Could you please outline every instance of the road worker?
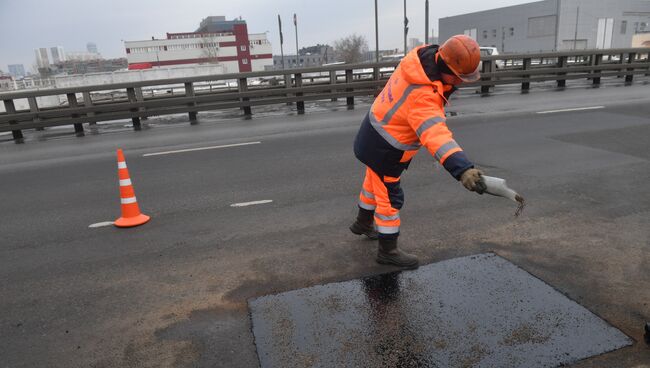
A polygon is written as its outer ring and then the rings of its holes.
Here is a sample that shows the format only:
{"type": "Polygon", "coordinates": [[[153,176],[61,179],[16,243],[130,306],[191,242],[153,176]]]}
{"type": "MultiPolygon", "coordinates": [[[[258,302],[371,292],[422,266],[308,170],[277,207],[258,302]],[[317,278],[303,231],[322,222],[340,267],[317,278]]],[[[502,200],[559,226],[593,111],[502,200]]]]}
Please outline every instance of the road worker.
{"type": "Polygon", "coordinates": [[[471,37],[457,34],[441,45],[428,45],[415,48],[404,57],[376,99],[361,125],[354,142],[354,155],[366,165],[365,176],[358,202],[359,210],[357,219],[349,228],[354,233],[378,240],[379,246],[376,261],[381,264],[390,264],[407,269],[417,268],[419,264],[418,258],[399,249],[397,243],[400,230],[400,210],[404,202],[404,195],[400,185],[400,177],[422,145],[443,167],[469,191],[480,191],[480,179],[482,172],[474,166],[454,139],[446,124],[444,107],[459,83],[476,81],[480,78],[478,69],[480,60],[479,46],[471,37]]]}

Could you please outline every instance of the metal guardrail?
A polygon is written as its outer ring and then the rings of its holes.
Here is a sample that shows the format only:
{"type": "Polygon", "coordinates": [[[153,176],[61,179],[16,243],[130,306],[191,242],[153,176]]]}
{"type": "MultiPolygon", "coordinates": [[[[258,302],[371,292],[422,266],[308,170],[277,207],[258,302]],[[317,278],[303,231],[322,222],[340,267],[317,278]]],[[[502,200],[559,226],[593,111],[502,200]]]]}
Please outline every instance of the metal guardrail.
{"type": "MultiPolygon", "coordinates": [[[[14,140],[22,142],[22,130],[73,124],[78,135],[84,135],[83,124],[130,118],[136,131],[141,129],[140,119],[159,115],[188,113],[190,122],[197,123],[197,112],[230,108],[242,108],[244,115],[252,115],[252,106],[288,103],[296,103],[298,113],[304,113],[306,101],[346,98],[347,106],[354,107],[354,97],[376,95],[383,87],[398,62],[388,62],[364,64],[347,64],[308,68],[157,80],[114,84],[0,93],[6,112],[0,114],[0,131],[12,131],[14,140]],[[39,107],[37,97],[65,96],[65,105],[53,107],[39,107]],[[30,109],[17,111],[14,100],[26,99],[30,109]],[[226,81],[222,88],[213,88],[214,81],[226,81]],[[167,92],[163,96],[155,96],[161,90],[167,92]],[[255,85],[250,81],[259,81],[262,85],[255,85]],[[173,92],[179,89],[183,92],[179,95],[173,92]],[[231,85],[236,85],[236,90],[231,90],[231,85]]],[[[557,87],[564,87],[567,80],[589,78],[595,86],[605,77],[625,77],[625,83],[632,83],[634,75],[641,74],[650,75],[649,48],[570,51],[566,52],[488,56],[482,58],[482,77],[480,81],[465,86],[478,86],[485,95],[496,85],[511,84],[522,84],[522,91],[527,91],[533,82],[557,81],[557,87]]]]}

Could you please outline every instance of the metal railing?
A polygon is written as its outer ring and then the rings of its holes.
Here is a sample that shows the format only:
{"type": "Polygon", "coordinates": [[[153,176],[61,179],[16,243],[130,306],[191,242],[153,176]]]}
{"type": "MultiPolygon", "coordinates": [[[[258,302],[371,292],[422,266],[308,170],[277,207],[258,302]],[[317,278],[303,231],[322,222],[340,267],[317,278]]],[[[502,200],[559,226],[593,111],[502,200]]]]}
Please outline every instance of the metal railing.
{"type": "MultiPolygon", "coordinates": [[[[356,96],[374,96],[381,90],[397,65],[396,61],[379,63],[337,65],[309,68],[205,76],[66,88],[0,93],[6,112],[0,114],[0,132],[11,131],[17,143],[23,140],[22,130],[73,124],[77,135],[84,135],[83,124],[131,118],[134,130],[141,130],[141,119],[160,115],[188,113],[190,122],[197,123],[197,112],[240,107],[245,115],[252,115],[252,106],[295,103],[298,113],[305,113],[305,101],[346,99],[346,104],[352,108],[356,96]],[[63,101],[55,106],[39,106],[38,99],[54,97],[63,101]],[[15,100],[27,99],[28,109],[16,110],[15,100]]],[[[522,91],[528,91],[532,82],[556,81],[558,87],[565,86],[567,80],[589,78],[596,86],[603,77],[624,77],[626,83],[631,83],[636,74],[650,75],[649,49],[610,49],[544,53],[489,56],[482,58],[482,77],[480,81],[465,85],[480,87],[482,93],[489,93],[492,87],[507,84],[521,84],[522,91]]]]}

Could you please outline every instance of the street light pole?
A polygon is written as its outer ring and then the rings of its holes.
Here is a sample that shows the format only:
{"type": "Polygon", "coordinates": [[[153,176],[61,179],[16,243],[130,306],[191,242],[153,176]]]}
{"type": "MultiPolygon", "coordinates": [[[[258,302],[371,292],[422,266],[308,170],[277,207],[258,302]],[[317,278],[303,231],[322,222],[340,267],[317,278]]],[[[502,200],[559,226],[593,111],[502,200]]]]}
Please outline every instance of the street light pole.
{"type": "Polygon", "coordinates": [[[284,71],[285,67],[285,63],[283,51],[283,40],[282,27],[280,15],[278,14],[279,33],[280,39],[281,56],[282,68],[284,71]]]}
{"type": "Polygon", "coordinates": [[[379,49],[378,30],[378,9],[377,0],[375,0],[375,30],[376,46],[375,57],[377,64],[379,61],[379,49]]]}
{"type": "Polygon", "coordinates": [[[577,47],[577,38],[578,28],[579,14],[580,8],[578,5],[576,15],[576,20],[574,38],[574,44],[573,49],[575,50],[577,47]]]}
{"type": "Polygon", "coordinates": [[[404,0],[404,56],[406,56],[406,52],[408,51],[406,48],[406,35],[407,35],[409,31],[409,26],[408,28],[409,21],[407,17],[406,16],[406,0],[404,0]]]}
{"type": "Polygon", "coordinates": [[[294,13],[293,18],[293,20],[295,28],[296,48],[296,64],[300,66],[302,66],[300,63],[299,53],[298,38],[297,19],[296,13],[294,13]]]}
{"type": "Polygon", "coordinates": [[[425,0],[425,44],[429,44],[429,31],[428,33],[429,27],[429,0],[425,0]]]}

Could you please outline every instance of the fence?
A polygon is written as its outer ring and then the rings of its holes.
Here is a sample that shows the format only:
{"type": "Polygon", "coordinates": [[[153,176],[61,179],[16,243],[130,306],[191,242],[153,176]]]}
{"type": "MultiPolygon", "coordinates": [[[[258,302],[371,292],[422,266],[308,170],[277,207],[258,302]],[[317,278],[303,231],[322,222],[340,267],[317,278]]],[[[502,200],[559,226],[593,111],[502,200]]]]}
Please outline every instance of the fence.
{"type": "MultiPolygon", "coordinates": [[[[0,94],[6,113],[0,113],[0,132],[12,130],[14,141],[21,142],[23,137],[22,130],[72,124],[78,136],[84,134],[83,124],[131,118],[134,130],[141,130],[141,118],[169,114],[188,113],[190,122],[197,123],[197,112],[240,107],[245,115],[252,115],[252,106],[295,103],[298,113],[305,113],[305,101],[345,98],[348,106],[354,106],[354,97],[376,95],[388,80],[398,62],[392,61],[383,63],[335,65],[321,67],[169,79],[102,85],[15,92],[0,94]],[[38,99],[52,98],[53,96],[62,97],[63,103],[52,107],[39,106],[38,99]],[[15,101],[27,100],[28,109],[17,110],[15,101]]],[[[466,86],[480,86],[482,93],[488,94],[495,85],[520,84],[523,91],[528,91],[532,82],[556,81],[558,87],[565,87],[568,80],[589,78],[595,86],[605,77],[625,77],[625,83],[632,83],[635,74],[650,75],[649,49],[631,49],[589,50],[548,53],[487,56],[482,58],[482,79],[466,86]]]]}

